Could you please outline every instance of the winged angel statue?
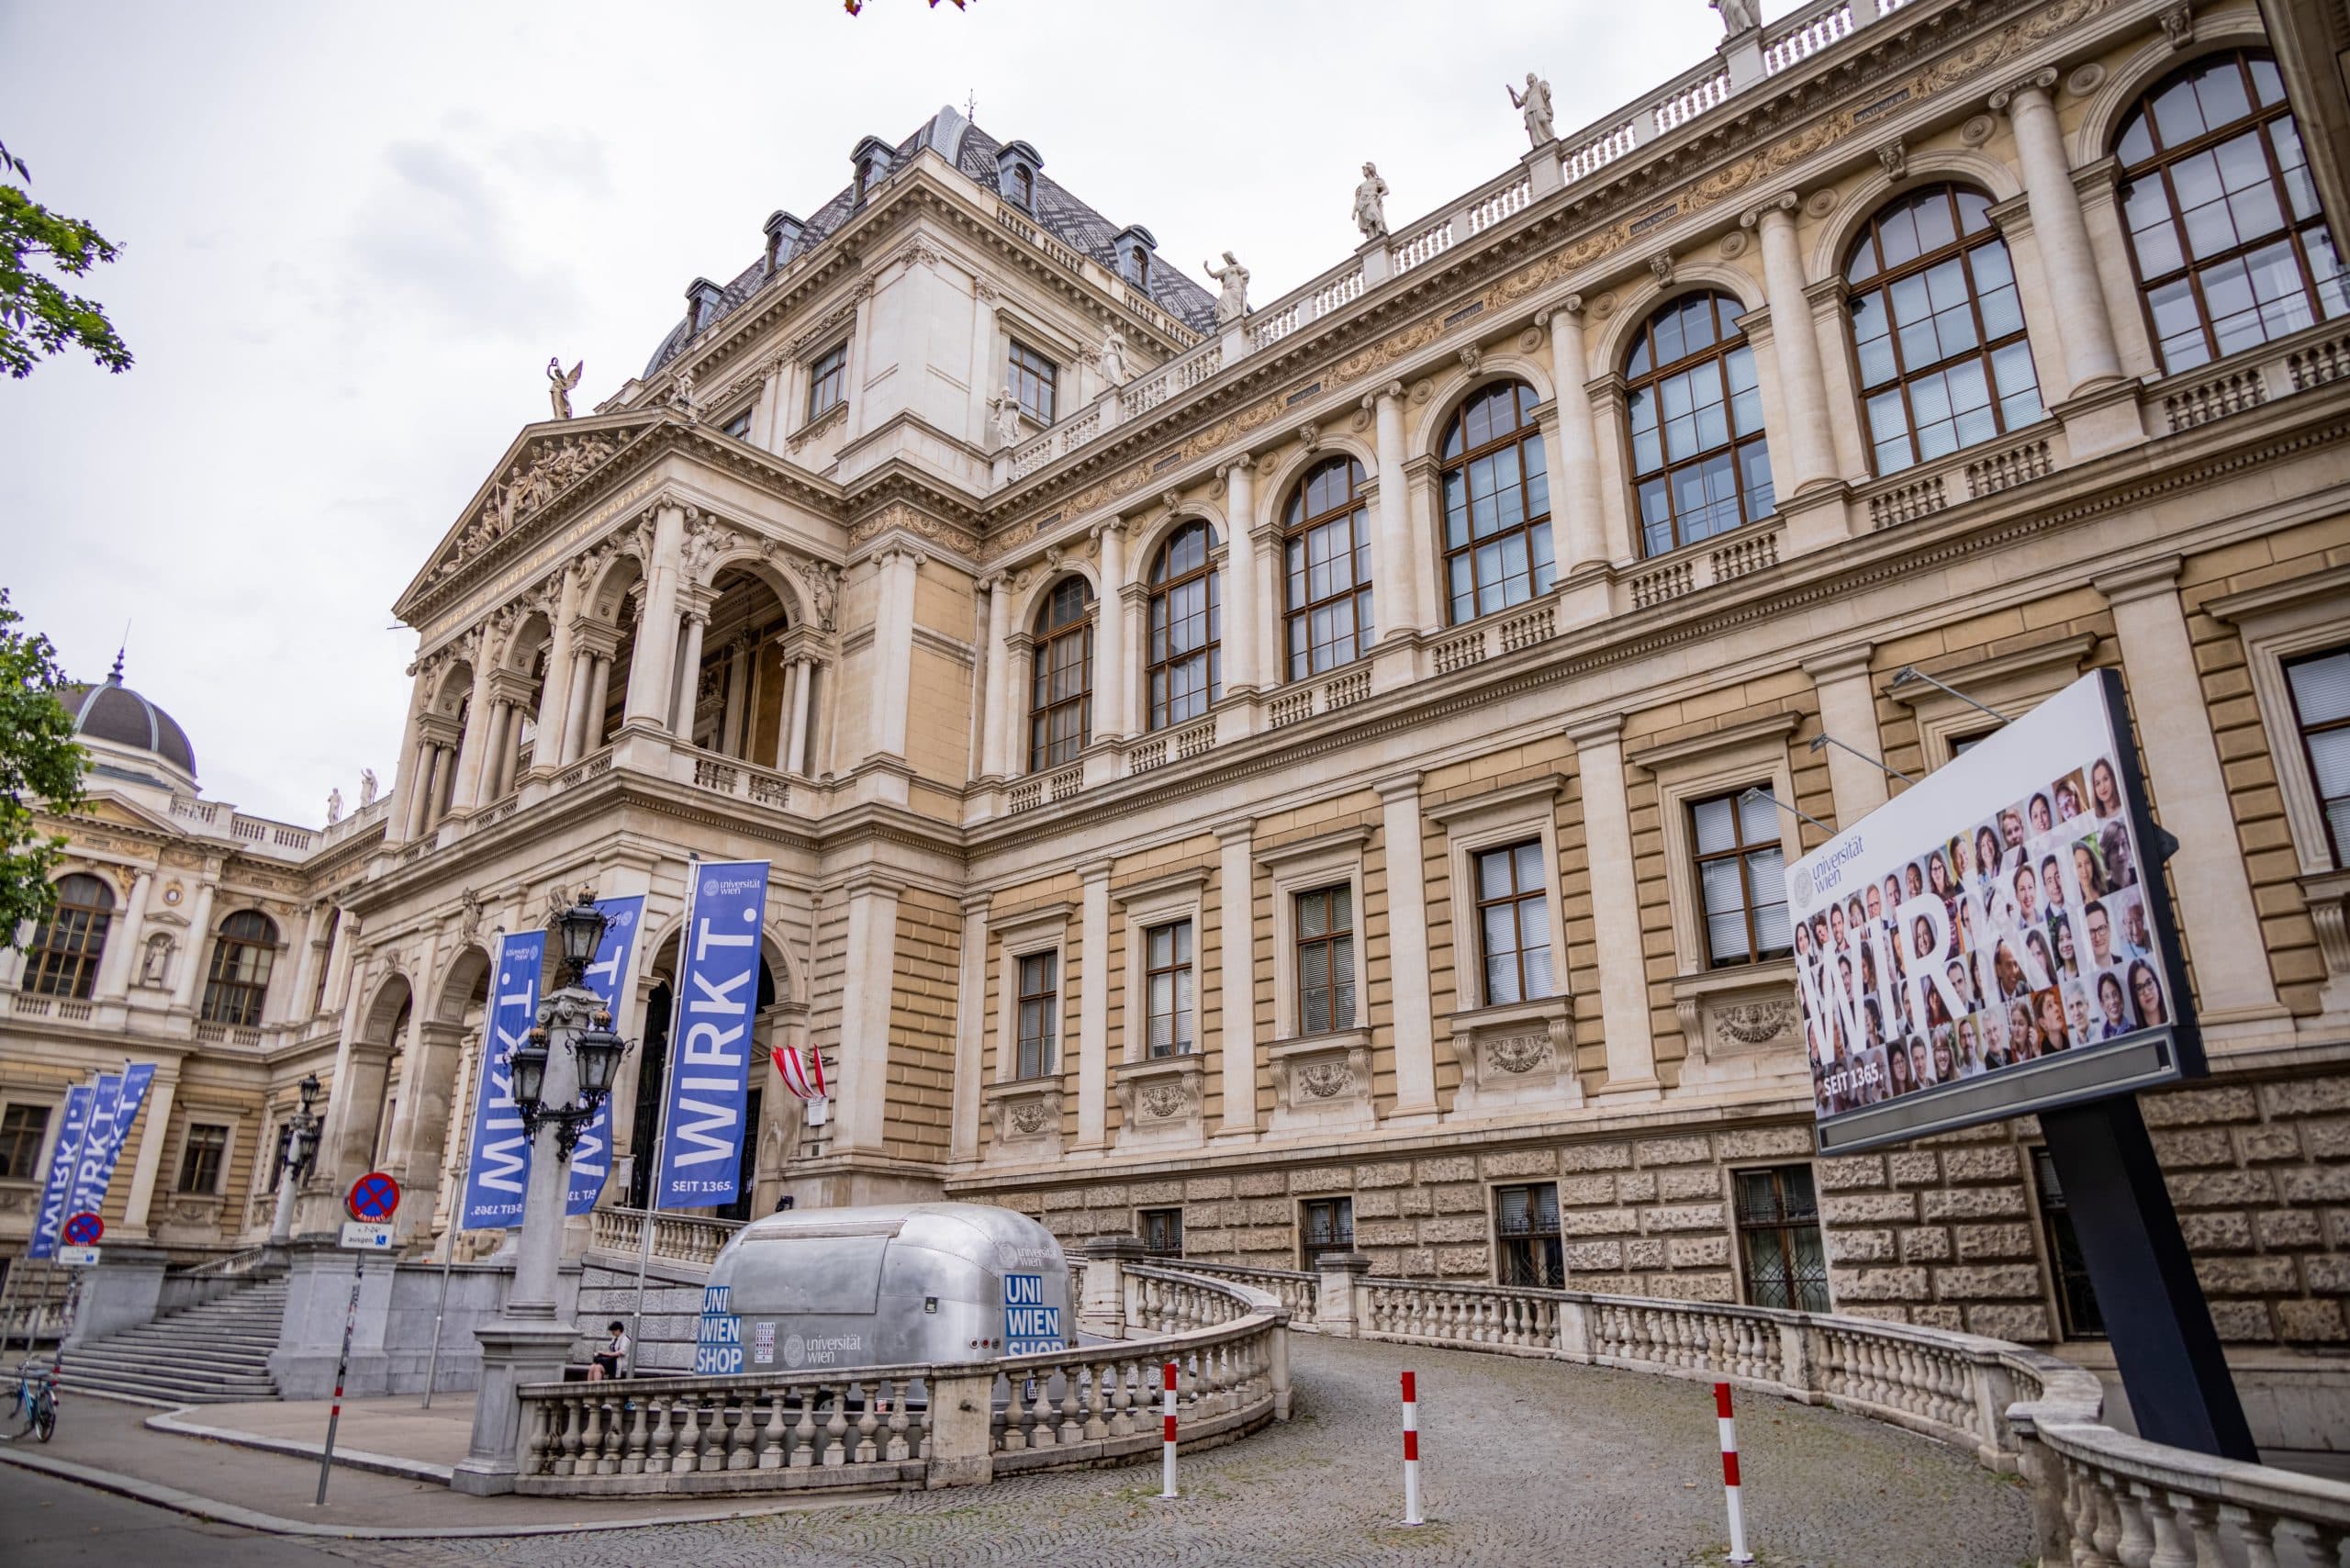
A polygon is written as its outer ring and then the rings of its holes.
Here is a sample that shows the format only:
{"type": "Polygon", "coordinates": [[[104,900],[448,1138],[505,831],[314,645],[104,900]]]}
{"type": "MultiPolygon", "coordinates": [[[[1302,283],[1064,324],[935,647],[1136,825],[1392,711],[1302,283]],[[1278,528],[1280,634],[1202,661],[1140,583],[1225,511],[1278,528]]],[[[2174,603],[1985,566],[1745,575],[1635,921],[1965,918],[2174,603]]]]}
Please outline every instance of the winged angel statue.
{"type": "Polygon", "coordinates": [[[584,368],[584,360],[576,364],[566,373],[561,368],[559,358],[551,357],[547,367],[548,387],[554,419],[567,420],[573,416],[569,395],[579,384],[584,368]]]}

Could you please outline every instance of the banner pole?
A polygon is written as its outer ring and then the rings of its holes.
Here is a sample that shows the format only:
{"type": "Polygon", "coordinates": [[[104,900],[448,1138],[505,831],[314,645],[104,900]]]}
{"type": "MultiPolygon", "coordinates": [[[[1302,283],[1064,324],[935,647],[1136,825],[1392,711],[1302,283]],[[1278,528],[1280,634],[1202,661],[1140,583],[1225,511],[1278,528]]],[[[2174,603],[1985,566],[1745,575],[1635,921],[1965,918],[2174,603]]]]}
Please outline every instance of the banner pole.
{"type": "Polygon", "coordinates": [[[677,959],[674,972],[671,1026],[666,1036],[658,1086],[659,1106],[643,1209],[640,1213],[640,1242],[632,1319],[629,1371],[634,1374],[642,1350],[642,1319],[654,1230],[660,1205],[661,1162],[666,1137],[670,1098],[669,1086],[682,1012],[686,969],[699,886],[699,861],[689,861],[684,922],[679,929],[677,959]]]}
{"type": "Polygon", "coordinates": [[[459,1196],[459,1214],[453,1215],[444,1238],[444,1257],[442,1261],[431,1350],[428,1361],[426,1385],[420,1408],[431,1409],[437,1374],[437,1364],[442,1343],[443,1321],[452,1272],[455,1238],[458,1232],[457,1222],[462,1211],[462,1186],[459,1196]]]}

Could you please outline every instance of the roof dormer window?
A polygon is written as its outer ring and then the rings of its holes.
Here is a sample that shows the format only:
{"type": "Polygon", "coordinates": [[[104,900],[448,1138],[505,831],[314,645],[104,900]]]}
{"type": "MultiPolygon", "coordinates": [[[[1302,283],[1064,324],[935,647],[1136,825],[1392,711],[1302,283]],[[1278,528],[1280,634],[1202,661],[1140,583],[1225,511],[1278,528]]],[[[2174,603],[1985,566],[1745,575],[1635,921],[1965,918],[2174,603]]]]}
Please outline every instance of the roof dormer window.
{"type": "Polygon", "coordinates": [[[1014,202],[1024,210],[1034,210],[1034,174],[1024,166],[1014,165],[1012,196],[1014,202]]]}
{"type": "Polygon", "coordinates": [[[1035,214],[1037,178],[1042,167],[1042,158],[1031,145],[1024,141],[1015,140],[1002,145],[997,152],[998,190],[1003,200],[1023,211],[1035,214]]]}
{"type": "Polygon", "coordinates": [[[886,179],[893,164],[895,152],[891,145],[876,137],[867,136],[860,140],[852,152],[854,181],[852,191],[854,204],[860,206],[886,179]]]}
{"type": "Polygon", "coordinates": [[[1128,283],[1146,295],[1149,293],[1157,241],[1148,230],[1134,224],[1120,231],[1113,239],[1119,273],[1128,283]]]}

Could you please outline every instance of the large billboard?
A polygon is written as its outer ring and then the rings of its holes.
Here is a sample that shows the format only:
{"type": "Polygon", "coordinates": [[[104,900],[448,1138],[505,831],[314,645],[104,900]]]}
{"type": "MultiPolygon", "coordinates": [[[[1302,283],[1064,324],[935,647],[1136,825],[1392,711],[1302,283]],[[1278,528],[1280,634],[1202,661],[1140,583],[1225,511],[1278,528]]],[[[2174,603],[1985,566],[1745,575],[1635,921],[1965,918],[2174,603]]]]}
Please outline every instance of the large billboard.
{"type": "Polygon", "coordinates": [[[1821,846],[1786,873],[1798,987],[1823,1151],[1848,1150],[2120,1093],[2201,1073],[2202,1061],[2144,800],[2118,675],[2104,670],[2082,678],[1821,846]]]}

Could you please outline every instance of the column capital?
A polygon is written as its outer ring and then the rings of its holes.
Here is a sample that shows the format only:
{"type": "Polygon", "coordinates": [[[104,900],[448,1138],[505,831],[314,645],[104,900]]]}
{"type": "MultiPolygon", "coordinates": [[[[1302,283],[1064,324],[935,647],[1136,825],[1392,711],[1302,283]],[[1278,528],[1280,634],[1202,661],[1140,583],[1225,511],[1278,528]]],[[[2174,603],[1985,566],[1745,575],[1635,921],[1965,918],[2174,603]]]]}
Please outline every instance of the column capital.
{"type": "Polygon", "coordinates": [[[1987,98],[1988,106],[1995,112],[2012,114],[2019,108],[2031,107],[2033,104],[2047,105],[2050,101],[2049,94],[2058,81],[2058,72],[2053,67],[2048,67],[2016,79],[1992,92],[1987,98]]]}
{"type": "Polygon", "coordinates": [[[884,566],[903,563],[917,573],[927,562],[928,557],[925,552],[911,545],[901,543],[892,544],[878,553],[875,558],[878,564],[884,566]]]}
{"type": "Polygon", "coordinates": [[[2092,586],[2112,605],[2118,606],[2148,599],[2175,594],[2177,581],[2183,565],[2181,556],[2175,554],[2128,566],[2092,578],[2092,586]]]}
{"type": "Polygon", "coordinates": [[[1865,677],[1869,672],[1874,648],[1873,643],[1863,642],[1802,659],[1800,666],[1816,683],[1838,680],[1854,676],[1865,677]]]}
{"type": "Polygon", "coordinates": [[[871,868],[851,873],[840,885],[844,897],[853,899],[865,896],[885,896],[894,899],[900,897],[910,889],[911,883],[871,868]]]}
{"type": "Polygon", "coordinates": [[[1575,722],[1565,726],[1564,733],[1580,752],[1596,747],[1620,749],[1624,721],[1622,714],[1608,714],[1575,722]]]}
{"type": "Polygon", "coordinates": [[[1414,771],[1377,781],[1373,787],[1383,801],[1391,803],[1398,800],[1417,798],[1423,776],[1419,771],[1414,771]]]}
{"type": "Polygon", "coordinates": [[[1219,479],[1226,478],[1229,474],[1236,470],[1246,473],[1254,468],[1255,457],[1253,454],[1242,453],[1216,465],[1215,474],[1219,479]]]}
{"type": "Polygon", "coordinates": [[[1094,524],[1089,532],[1093,539],[1105,542],[1113,538],[1123,542],[1130,524],[1123,516],[1112,515],[1094,524]]]}
{"type": "Polygon", "coordinates": [[[1572,323],[1579,326],[1585,306],[1583,296],[1579,292],[1572,292],[1537,310],[1532,317],[1533,324],[1539,328],[1550,328],[1554,317],[1562,316],[1569,319],[1572,323]]]}
{"type": "Polygon", "coordinates": [[[1081,880],[1088,883],[1106,882],[1114,867],[1114,860],[1105,857],[1080,864],[1077,869],[1081,880]]]}
{"type": "Polygon", "coordinates": [[[959,901],[960,906],[967,917],[977,915],[983,918],[990,914],[994,893],[985,890],[965,893],[959,901]]]}
{"type": "Polygon", "coordinates": [[[1744,213],[1740,218],[1740,228],[1758,230],[1763,225],[1774,221],[1792,225],[1792,215],[1801,199],[1794,190],[1786,190],[1780,193],[1744,213]]]}
{"type": "Polygon", "coordinates": [[[1252,840],[1254,825],[1253,818],[1244,817],[1215,826],[1214,832],[1219,842],[1228,846],[1236,843],[1245,846],[1252,840]]]}

